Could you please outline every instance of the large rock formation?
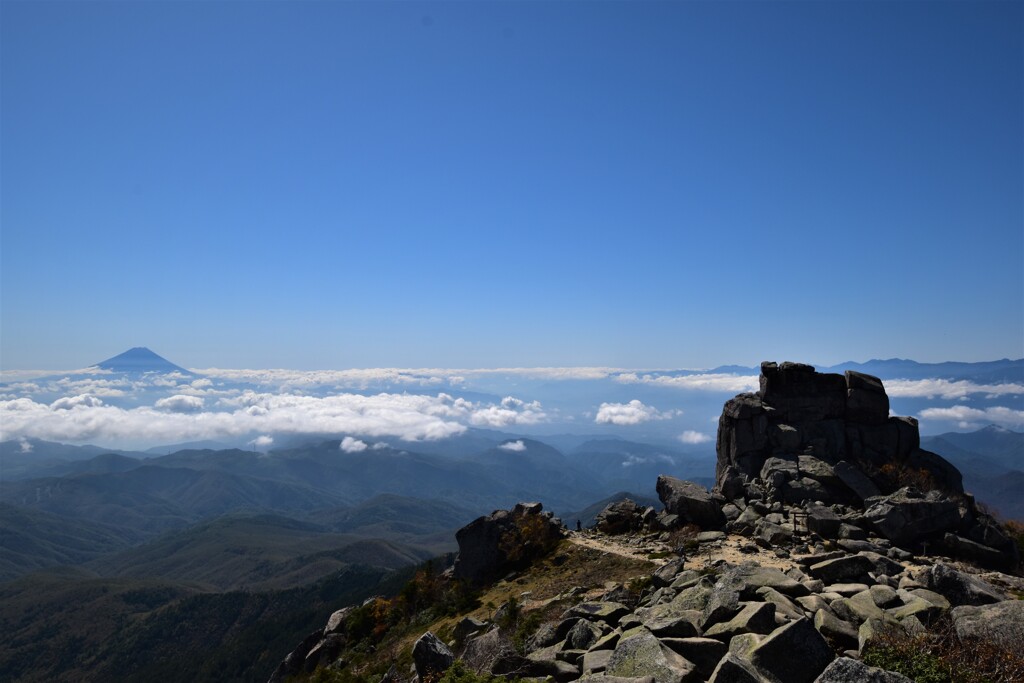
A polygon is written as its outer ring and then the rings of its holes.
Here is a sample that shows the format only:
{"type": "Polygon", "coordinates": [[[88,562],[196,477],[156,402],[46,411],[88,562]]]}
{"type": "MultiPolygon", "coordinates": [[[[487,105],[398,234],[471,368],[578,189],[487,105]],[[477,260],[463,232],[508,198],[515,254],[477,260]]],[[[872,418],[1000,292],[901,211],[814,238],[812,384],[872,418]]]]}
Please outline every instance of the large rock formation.
{"type": "Polygon", "coordinates": [[[564,536],[565,531],[560,521],[549,512],[543,512],[541,503],[519,503],[511,510],[499,510],[477,519],[457,531],[456,537],[460,550],[452,572],[455,578],[478,584],[527,566],[534,560],[545,555],[555,548],[564,536]]]}
{"type": "Polygon", "coordinates": [[[742,394],[726,402],[719,420],[715,493],[727,499],[740,514],[729,522],[731,530],[769,533],[779,520],[763,520],[770,506],[782,504],[775,514],[797,509],[811,531],[824,537],[862,539],[871,531],[906,549],[920,551],[931,548],[993,568],[1013,569],[1019,561],[1017,546],[990,517],[979,510],[971,496],[964,494],[960,472],[939,455],[922,449],[916,419],[889,415],[889,399],[879,378],[849,370],[843,375],[816,372],[812,365],[766,362],[761,365],[760,391],[742,394]]]}
{"type": "MultiPolygon", "coordinates": [[[[832,468],[834,477],[843,478],[833,470],[840,463],[853,465],[886,493],[895,490],[898,477],[908,471],[946,493],[963,493],[958,471],[938,455],[921,450],[917,422],[913,418],[890,416],[888,399],[881,381],[876,377],[848,370],[845,375],[817,373],[811,365],[767,362],[761,365],[760,392],[740,395],[726,403],[719,421],[717,478],[720,486],[729,466],[750,478],[758,477],[770,457],[796,462],[798,455],[810,456],[832,468]]],[[[820,482],[821,477],[801,468],[794,488],[801,491],[814,486],[802,481],[806,478],[820,482]]],[[[843,487],[830,492],[847,500],[860,498],[862,493],[844,482],[843,487]]]]}

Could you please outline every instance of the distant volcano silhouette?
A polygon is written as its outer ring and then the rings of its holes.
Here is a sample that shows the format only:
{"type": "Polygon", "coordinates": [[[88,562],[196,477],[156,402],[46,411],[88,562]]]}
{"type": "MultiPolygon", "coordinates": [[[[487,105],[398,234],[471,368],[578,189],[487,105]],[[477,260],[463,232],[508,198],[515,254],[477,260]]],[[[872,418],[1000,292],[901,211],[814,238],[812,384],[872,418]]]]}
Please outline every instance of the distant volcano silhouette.
{"type": "Polygon", "coordinates": [[[136,347],[96,364],[99,368],[116,372],[131,373],[159,373],[164,374],[176,372],[188,375],[195,374],[169,361],[145,347],[136,347]]]}

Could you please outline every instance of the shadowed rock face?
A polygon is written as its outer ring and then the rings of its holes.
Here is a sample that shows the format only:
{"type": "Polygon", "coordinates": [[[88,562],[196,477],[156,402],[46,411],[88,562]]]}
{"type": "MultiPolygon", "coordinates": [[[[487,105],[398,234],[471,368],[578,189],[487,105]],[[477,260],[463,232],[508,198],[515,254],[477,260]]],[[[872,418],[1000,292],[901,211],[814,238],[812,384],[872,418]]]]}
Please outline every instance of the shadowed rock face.
{"type": "MultiPolygon", "coordinates": [[[[717,477],[721,486],[725,468],[732,466],[749,477],[758,477],[768,458],[794,459],[799,455],[808,455],[828,465],[849,462],[855,463],[884,491],[894,490],[890,477],[883,476],[882,468],[887,465],[920,471],[945,493],[962,493],[962,483],[958,471],[938,455],[919,449],[920,440],[917,422],[911,417],[889,417],[889,401],[881,381],[875,377],[850,370],[843,375],[816,372],[812,365],[766,362],[761,365],[760,391],[755,394],[741,394],[726,403],[719,421],[717,477]]],[[[848,499],[864,493],[845,485],[836,495],[848,499]]],[[[806,492],[808,485],[794,487],[798,493],[806,492]]]]}
{"type": "Polygon", "coordinates": [[[499,510],[475,520],[457,532],[456,537],[459,547],[459,554],[453,569],[455,578],[478,584],[511,571],[521,569],[536,559],[545,555],[555,548],[564,535],[564,530],[560,521],[549,512],[543,512],[541,503],[519,503],[511,510],[499,510]]]}

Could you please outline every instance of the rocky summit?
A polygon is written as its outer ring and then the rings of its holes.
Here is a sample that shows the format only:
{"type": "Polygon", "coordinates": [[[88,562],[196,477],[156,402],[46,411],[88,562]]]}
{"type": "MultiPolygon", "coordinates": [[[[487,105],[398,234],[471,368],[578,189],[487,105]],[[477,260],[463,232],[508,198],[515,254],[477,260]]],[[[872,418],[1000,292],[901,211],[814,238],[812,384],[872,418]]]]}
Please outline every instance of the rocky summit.
{"type": "Polygon", "coordinates": [[[960,672],[976,654],[997,652],[996,665],[967,680],[1024,681],[1024,658],[1016,651],[1024,640],[1024,588],[1016,542],[962,490],[959,472],[936,454],[921,449],[916,421],[889,415],[889,400],[879,379],[859,373],[821,374],[808,365],[763,363],[760,391],[728,400],[719,421],[717,484],[712,490],[664,475],[655,482],[663,510],[618,500],[598,516],[597,529],[569,532],[536,502],[479,518],[458,532],[459,555],[453,567],[435,580],[421,573],[397,598],[341,609],[282,662],[272,680],[428,681],[481,681],[492,675],[568,682],[601,680],[610,683],[894,683],[918,680],[897,672],[907,658],[893,643],[908,643],[914,659],[939,656],[948,649],[960,672]],[[408,614],[410,598],[429,590],[441,596],[460,595],[465,586],[475,587],[475,602],[437,598],[436,606],[408,614]],[[617,560],[617,574],[599,574],[608,557],[617,560]],[[507,596],[500,605],[485,600],[494,594],[507,596]]]}
{"type": "Polygon", "coordinates": [[[844,375],[821,373],[804,364],[766,362],[761,365],[760,392],[738,395],[726,403],[719,421],[715,491],[732,530],[771,534],[773,523],[806,524],[809,530],[827,538],[858,540],[871,531],[909,552],[919,552],[928,548],[995,568],[1015,568],[1019,560],[1017,547],[991,516],[981,511],[970,494],[964,494],[960,472],[938,454],[921,449],[917,420],[889,415],[889,399],[879,378],[848,370],[844,375]],[[770,511],[783,518],[767,518],[770,511]]]}

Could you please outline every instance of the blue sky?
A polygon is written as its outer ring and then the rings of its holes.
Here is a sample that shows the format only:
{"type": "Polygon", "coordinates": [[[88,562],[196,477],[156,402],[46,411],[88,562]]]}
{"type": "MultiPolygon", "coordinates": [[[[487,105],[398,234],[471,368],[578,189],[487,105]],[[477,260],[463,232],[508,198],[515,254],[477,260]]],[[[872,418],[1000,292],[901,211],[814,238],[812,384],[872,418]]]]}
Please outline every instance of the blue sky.
{"type": "Polygon", "coordinates": [[[820,363],[900,356],[928,362],[1024,356],[1024,6],[1020,3],[661,3],[3,2],[0,6],[0,188],[0,367],[78,368],[144,344],[185,367],[467,367],[530,366],[701,367],[784,358],[820,363]]]}

